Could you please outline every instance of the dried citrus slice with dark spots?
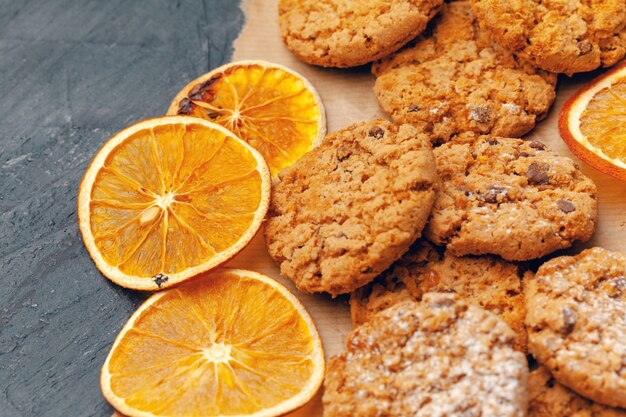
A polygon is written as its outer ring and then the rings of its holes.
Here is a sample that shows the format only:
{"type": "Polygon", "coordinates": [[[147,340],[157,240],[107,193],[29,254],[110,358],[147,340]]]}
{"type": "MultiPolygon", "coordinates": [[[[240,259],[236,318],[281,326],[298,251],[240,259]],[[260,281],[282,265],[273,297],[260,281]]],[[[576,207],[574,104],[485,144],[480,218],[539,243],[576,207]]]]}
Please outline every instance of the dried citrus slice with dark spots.
{"type": "Polygon", "coordinates": [[[303,76],[280,65],[261,61],[241,61],[228,64],[213,70],[191,82],[177,94],[171,104],[167,114],[172,115],[187,115],[202,118],[222,125],[250,144],[263,155],[273,176],[286,167],[292,164],[321,141],[326,133],[325,113],[320,97],[314,88],[303,76]]]}

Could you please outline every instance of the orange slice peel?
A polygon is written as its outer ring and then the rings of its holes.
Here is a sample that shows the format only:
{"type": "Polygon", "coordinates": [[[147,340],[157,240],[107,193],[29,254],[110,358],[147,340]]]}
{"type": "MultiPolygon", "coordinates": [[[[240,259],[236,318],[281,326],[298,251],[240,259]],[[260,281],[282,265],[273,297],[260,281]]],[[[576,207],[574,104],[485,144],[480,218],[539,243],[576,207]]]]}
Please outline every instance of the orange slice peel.
{"type": "Polygon", "coordinates": [[[611,70],[600,76],[578,91],[566,101],[560,113],[558,122],[560,135],[573,153],[586,163],[606,174],[626,182],[626,61],[611,70]]]}
{"type": "Polygon", "coordinates": [[[140,122],[114,135],[100,150],[85,173],[79,189],[78,206],[79,227],[86,247],[99,270],[108,278],[122,286],[140,290],[156,290],[176,284],[224,263],[244,248],[259,230],[269,205],[270,191],[269,169],[258,152],[220,125],[192,117],[176,116],[151,119],[140,122]]]}
{"type": "Polygon", "coordinates": [[[303,155],[321,142],[326,132],[326,119],[323,105],[318,93],[308,80],[301,75],[281,65],[255,60],[229,63],[213,70],[192,81],[175,96],[168,110],[167,115],[182,114],[202,118],[222,125],[250,144],[263,155],[273,176],[286,167],[291,165],[303,155]]]}
{"type": "Polygon", "coordinates": [[[324,374],[324,353],[321,341],[312,319],[298,299],[279,283],[256,272],[232,269],[222,269],[153,295],[142,304],[125,325],[117,337],[102,368],[101,387],[104,396],[117,411],[129,416],[153,417],[168,416],[216,416],[269,417],[284,414],[306,404],[320,388],[324,374]]]}

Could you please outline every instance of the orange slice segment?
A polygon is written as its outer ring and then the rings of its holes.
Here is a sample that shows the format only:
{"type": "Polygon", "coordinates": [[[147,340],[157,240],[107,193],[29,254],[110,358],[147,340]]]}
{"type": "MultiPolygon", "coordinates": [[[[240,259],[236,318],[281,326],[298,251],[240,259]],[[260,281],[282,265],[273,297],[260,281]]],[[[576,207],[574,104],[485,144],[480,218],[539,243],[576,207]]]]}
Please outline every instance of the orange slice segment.
{"type": "Polygon", "coordinates": [[[272,279],[254,272],[224,269],[153,295],[133,314],[116,339],[102,368],[101,379],[102,392],[113,407],[128,416],[278,416],[301,406],[312,398],[322,383],[324,372],[324,354],[320,338],[312,320],[302,304],[284,287],[272,279]]]}
{"type": "Polygon", "coordinates": [[[262,61],[241,61],[224,65],[205,74],[190,83],[179,92],[171,103],[167,114],[172,115],[181,114],[202,118],[222,125],[253,146],[263,155],[273,176],[286,167],[292,164],[321,141],[327,132],[324,109],[320,97],[312,85],[301,75],[282,66],[262,61]]]}
{"type": "Polygon", "coordinates": [[[566,102],[559,116],[559,129],[562,137],[573,153],[590,165],[605,173],[626,181],[626,62],[594,80],[588,85],[577,92],[566,102]]]}
{"type": "Polygon", "coordinates": [[[136,124],[118,133],[102,147],[86,172],[80,187],[78,199],[79,226],[86,246],[97,266],[106,277],[125,287],[144,290],[156,290],[178,283],[227,261],[245,246],[259,229],[268,207],[270,187],[269,171],[260,154],[250,146],[219,125],[196,118],[177,116],[151,119],[136,124]]]}

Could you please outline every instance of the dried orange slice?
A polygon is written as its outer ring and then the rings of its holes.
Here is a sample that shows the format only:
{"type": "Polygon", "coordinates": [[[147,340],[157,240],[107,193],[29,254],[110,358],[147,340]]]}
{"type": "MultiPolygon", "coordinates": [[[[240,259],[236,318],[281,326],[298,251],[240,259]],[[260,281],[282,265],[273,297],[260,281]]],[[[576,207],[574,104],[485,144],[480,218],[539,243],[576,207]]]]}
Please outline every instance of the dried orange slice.
{"type": "Polygon", "coordinates": [[[302,406],[312,398],[322,383],[324,372],[324,354],[320,338],[311,318],[297,298],[276,281],[255,272],[224,269],[153,295],[133,314],[116,339],[102,368],[101,386],[104,397],[118,410],[128,416],[244,416],[252,417],[277,416],[302,406]]]}
{"type": "Polygon", "coordinates": [[[176,95],[170,106],[167,115],[188,115],[213,121],[225,127],[250,144],[263,155],[273,176],[284,168],[292,164],[321,141],[327,132],[324,109],[320,98],[314,87],[301,75],[280,65],[262,61],[239,61],[219,67],[191,82],[176,95]]]}
{"type": "Polygon", "coordinates": [[[573,153],[585,162],[604,173],[626,181],[626,61],[619,66],[599,77],[573,95],[564,105],[559,116],[559,129],[562,137],[573,153]]]}
{"type": "Polygon", "coordinates": [[[270,191],[270,172],[260,153],[219,125],[192,117],[175,116],[152,119],[138,123],[116,134],[101,148],[84,175],[78,197],[79,226],[87,249],[100,271],[111,280],[125,287],[143,290],[156,290],[178,283],[223,263],[240,251],[252,238],[260,227],[268,207],[270,191]]]}

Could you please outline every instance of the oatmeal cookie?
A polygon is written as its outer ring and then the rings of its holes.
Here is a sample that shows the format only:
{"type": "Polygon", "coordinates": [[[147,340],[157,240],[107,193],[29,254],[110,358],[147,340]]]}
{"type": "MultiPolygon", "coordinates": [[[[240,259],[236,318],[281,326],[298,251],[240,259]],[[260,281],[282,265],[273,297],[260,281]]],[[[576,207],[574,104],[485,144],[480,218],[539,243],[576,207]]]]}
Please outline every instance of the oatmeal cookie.
{"type": "Polygon", "coordinates": [[[327,136],[319,147],[306,154],[292,166],[279,173],[279,182],[273,186],[265,234],[269,254],[280,266],[281,273],[294,281],[299,289],[305,292],[325,291],[334,294],[346,293],[368,283],[400,257],[420,235],[434,202],[437,183],[436,168],[429,138],[409,125],[398,126],[382,119],[352,125],[327,136]]]}
{"type": "Polygon", "coordinates": [[[526,415],[527,399],[527,364],[525,356],[514,348],[515,334],[503,321],[493,314],[459,299],[453,294],[430,293],[424,295],[422,302],[407,301],[380,312],[368,322],[357,328],[348,336],[346,352],[331,359],[328,364],[323,400],[325,417],[348,416],[352,417],[379,416],[453,417],[466,416],[499,417],[522,417],[526,415]]]}
{"type": "Polygon", "coordinates": [[[576,241],[587,241],[595,230],[598,214],[596,186],[590,179],[583,175],[574,161],[556,154],[540,142],[509,138],[482,137],[471,143],[447,143],[434,150],[442,183],[425,234],[433,243],[446,246],[449,251],[458,256],[467,255],[496,254],[506,259],[519,261],[537,258],[570,246],[576,241]]]}
{"type": "Polygon", "coordinates": [[[524,284],[527,314],[526,318],[529,340],[529,352],[553,374],[557,381],[585,397],[612,407],[626,407],[626,255],[597,247],[586,250],[575,256],[562,256],[544,263],[538,270],[534,278],[526,280],[524,284]]]}
{"type": "Polygon", "coordinates": [[[435,16],[441,7],[443,0],[322,0],[279,0],[278,21],[282,37],[289,50],[301,60],[308,63],[328,67],[350,67],[362,65],[387,55],[397,50],[424,30],[429,20],[435,16]]]}
{"type": "Polygon", "coordinates": [[[528,400],[529,404],[528,417],[626,417],[626,410],[608,407],[594,402],[580,396],[557,382],[547,369],[540,365],[539,367],[530,371],[528,379],[528,400]]]}
{"type": "Polygon", "coordinates": [[[432,36],[419,38],[409,46],[373,65],[372,71],[378,76],[375,85],[375,94],[383,110],[397,123],[410,123],[432,135],[435,142],[448,142],[454,135],[466,131],[512,137],[519,137],[531,130],[537,122],[545,117],[555,98],[556,76],[517,59],[513,54],[497,46],[486,32],[480,29],[467,1],[459,1],[445,5],[442,13],[432,25],[432,36]]]}
{"type": "Polygon", "coordinates": [[[516,349],[526,351],[526,331],[524,323],[525,314],[521,278],[523,272],[518,265],[504,261],[494,256],[469,257],[457,257],[449,253],[442,253],[426,241],[418,240],[411,249],[382,274],[369,284],[356,290],[351,294],[350,301],[352,320],[355,325],[359,325],[367,321],[375,314],[394,305],[406,300],[420,301],[426,292],[451,292],[470,303],[474,303],[497,315],[506,322],[517,335],[516,349]]]}
{"type": "Polygon", "coordinates": [[[571,74],[593,70],[601,66],[608,67],[618,62],[626,54],[626,2],[622,0],[598,0],[592,1],[570,0],[471,0],[473,10],[483,28],[488,31],[501,46],[520,55],[540,68],[551,72],[571,74]]]}

